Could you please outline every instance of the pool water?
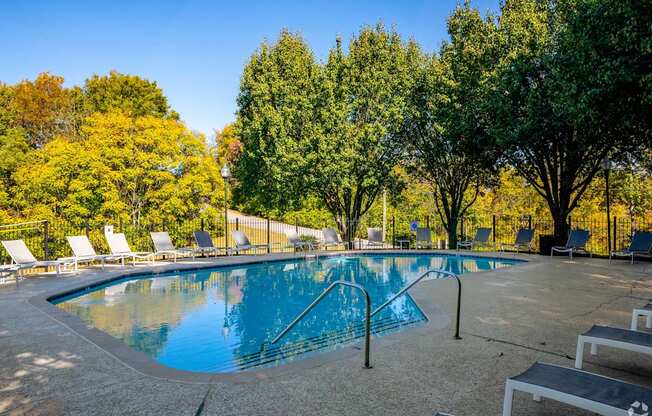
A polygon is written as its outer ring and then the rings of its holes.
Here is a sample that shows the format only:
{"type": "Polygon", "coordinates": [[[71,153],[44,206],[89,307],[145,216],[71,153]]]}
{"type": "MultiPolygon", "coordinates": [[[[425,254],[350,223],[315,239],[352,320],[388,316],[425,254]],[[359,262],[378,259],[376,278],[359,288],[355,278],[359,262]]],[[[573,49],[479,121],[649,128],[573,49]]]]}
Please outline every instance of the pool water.
{"type": "MultiPolygon", "coordinates": [[[[334,280],[345,280],[363,285],[369,291],[373,309],[430,268],[440,268],[460,274],[508,267],[517,261],[476,257],[427,254],[397,255],[362,255],[325,257],[318,260],[299,260],[257,263],[244,265],[130,277],[53,300],[57,306],[78,317],[86,323],[119,339],[131,347],[148,355],[163,365],[181,370],[205,372],[234,372],[275,365],[348,344],[363,336],[364,300],[358,290],[343,286],[334,290],[277,344],[269,344],[283,329],[334,280]]],[[[426,318],[408,294],[397,299],[372,319],[372,330],[375,335],[381,335],[425,322],[426,318]]]]}

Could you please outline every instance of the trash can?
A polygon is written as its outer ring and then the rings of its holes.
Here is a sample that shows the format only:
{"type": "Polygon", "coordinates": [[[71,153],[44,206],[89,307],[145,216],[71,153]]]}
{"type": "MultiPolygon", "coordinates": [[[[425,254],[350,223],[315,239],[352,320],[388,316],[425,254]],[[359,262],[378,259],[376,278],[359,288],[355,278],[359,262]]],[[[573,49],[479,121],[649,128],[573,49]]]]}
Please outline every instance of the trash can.
{"type": "Polygon", "coordinates": [[[554,245],[555,243],[555,239],[554,235],[540,235],[539,238],[539,254],[544,255],[550,255],[551,251],[551,249],[554,245]]]}

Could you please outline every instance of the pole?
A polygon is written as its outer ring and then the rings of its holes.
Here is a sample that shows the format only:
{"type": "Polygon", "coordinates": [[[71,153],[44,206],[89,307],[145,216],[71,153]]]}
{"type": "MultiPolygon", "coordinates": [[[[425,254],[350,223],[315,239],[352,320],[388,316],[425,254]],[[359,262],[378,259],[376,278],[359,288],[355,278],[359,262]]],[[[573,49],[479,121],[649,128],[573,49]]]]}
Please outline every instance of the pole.
{"type": "Polygon", "coordinates": [[[617,240],[617,219],[615,215],[613,218],[613,244],[612,246],[614,250],[617,250],[617,246],[616,242],[617,240]]]}
{"type": "Polygon", "coordinates": [[[610,210],[610,202],[609,179],[609,170],[608,165],[605,170],[606,200],[607,222],[607,231],[608,253],[611,254],[612,249],[611,234],[611,230],[610,217],[611,219],[610,210]]]}
{"type": "Polygon", "coordinates": [[[44,223],[43,241],[44,245],[44,257],[46,261],[49,259],[49,222],[47,219],[44,223]]]}
{"type": "Polygon", "coordinates": [[[267,252],[268,254],[271,252],[270,239],[270,220],[268,216],[267,221],[267,252]]]}
{"type": "Polygon", "coordinates": [[[387,215],[386,194],[386,190],[383,190],[383,203],[382,224],[382,238],[383,244],[386,240],[386,229],[387,215]]]}
{"type": "Polygon", "coordinates": [[[228,249],[229,245],[228,240],[228,201],[227,186],[227,182],[225,178],[224,181],[224,222],[225,244],[225,249],[228,249]]]}
{"type": "Polygon", "coordinates": [[[392,216],[392,248],[395,248],[396,237],[395,232],[395,218],[396,217],[392,216]]]}

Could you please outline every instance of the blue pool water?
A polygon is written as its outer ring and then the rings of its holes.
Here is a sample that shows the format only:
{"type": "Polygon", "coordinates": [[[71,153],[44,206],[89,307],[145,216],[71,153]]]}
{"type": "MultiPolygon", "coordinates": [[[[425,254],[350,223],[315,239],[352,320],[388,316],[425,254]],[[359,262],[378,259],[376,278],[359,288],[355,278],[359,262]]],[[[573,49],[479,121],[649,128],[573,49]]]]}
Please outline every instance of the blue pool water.
{"type": "MultiPolygon", "coordinates": [[[[329,256],[318,261],[293,260],[131,277],[54,300],[59,307],[77,316],[88,324],[117,338],[168,367],[190,371],[213,372],[233,372],[274,365],[352,342],[363,335],[364,300],[355,289],[344,287],[334,290],[279,343],[270,345],[271,340],[298,314],[334,280],[346,280],[364,285],[369,292],[373,309],[428,269],[441,268],[460,274],[508,267],[516,261],[465,256],[431,255],[384,255],[329,256]]],[[[424,322],[426,318],[410,297],[406,295],[399,298],[372,319],[373,333],[379,335],[424,322]]]]}

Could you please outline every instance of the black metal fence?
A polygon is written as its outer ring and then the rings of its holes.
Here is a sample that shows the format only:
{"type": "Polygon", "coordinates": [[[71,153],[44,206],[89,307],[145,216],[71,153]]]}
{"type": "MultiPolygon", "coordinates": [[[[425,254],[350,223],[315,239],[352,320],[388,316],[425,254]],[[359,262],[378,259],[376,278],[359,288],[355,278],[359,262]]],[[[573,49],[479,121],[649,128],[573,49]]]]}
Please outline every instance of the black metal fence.
{"type": "MultiPolygon", "coordinates": [[[[243,231],[253,244],[269,244],[268,252],[292,251],[292,246],[288,243],[287,233],[294,233],[305,239],[319,240],[323,238],[321,230],[301,226],[297,223],[290,224],[238,214],[230,215],[225,223],[224,217],[185,220],[179,222],[141,225],[114,223],[115,232],[124,232],[133,251],[152,251],[153,247],[149,233],[153,231],[168,231],[176,247],[189,247],[194,245],[193,231],[206,230],[212,235],[216,245],[220,247],[233,247],[232,232],[238,230],[243,231]]],[[[78,223],[58,220],[54,221],[37,221],[0,225],[0,240],[22,239],[38,259],[53,259],[72,255],[65,237],[73,235],[87,235],[98,253],[107,253],[108,249],[104,235],[104,224],[78,223]]],[[[549,219],[536,218],[526,215],[516,217],[492,215],[465,217],[459,223],[458,238],[472,238],[479,227],[492,228],[491,242],[499,248],[501,243],[513,243],[518,229],[527,228],[535,230],[534,247],[538,251],[539,236],[553,234],[553,222],[549,219]]],[[[608,255],[608,227],[611,229],[611,249],[622,249],[628,246],[633,232],[639,230],[652,230],[652,218],[634,219],[614,217],[610,222],[570,218],[571,228],[588,229],[592,235],[587,248],[596,255],[608,255]]],[[[434,248],[447,248],[447,234],[440,221],[433,216],[400,223],[390,217],[385,225],[385,241],[387,247],[397,247],[398,240],[409,241],[414,248],[415,227],[426,227],[431,229],[434,248]]],[[[367,228],[382,228],[382,224],[372,224],[365,218],[355,224],[356,233],[348,238],[350,247],[356,249],[366,247],[367,228]]],[[[7,252],[0,248],[0,264],[10,262],[7,252]]],[[[334,227],[334,223],[325,223],[324,227],[334,227]]]]}

